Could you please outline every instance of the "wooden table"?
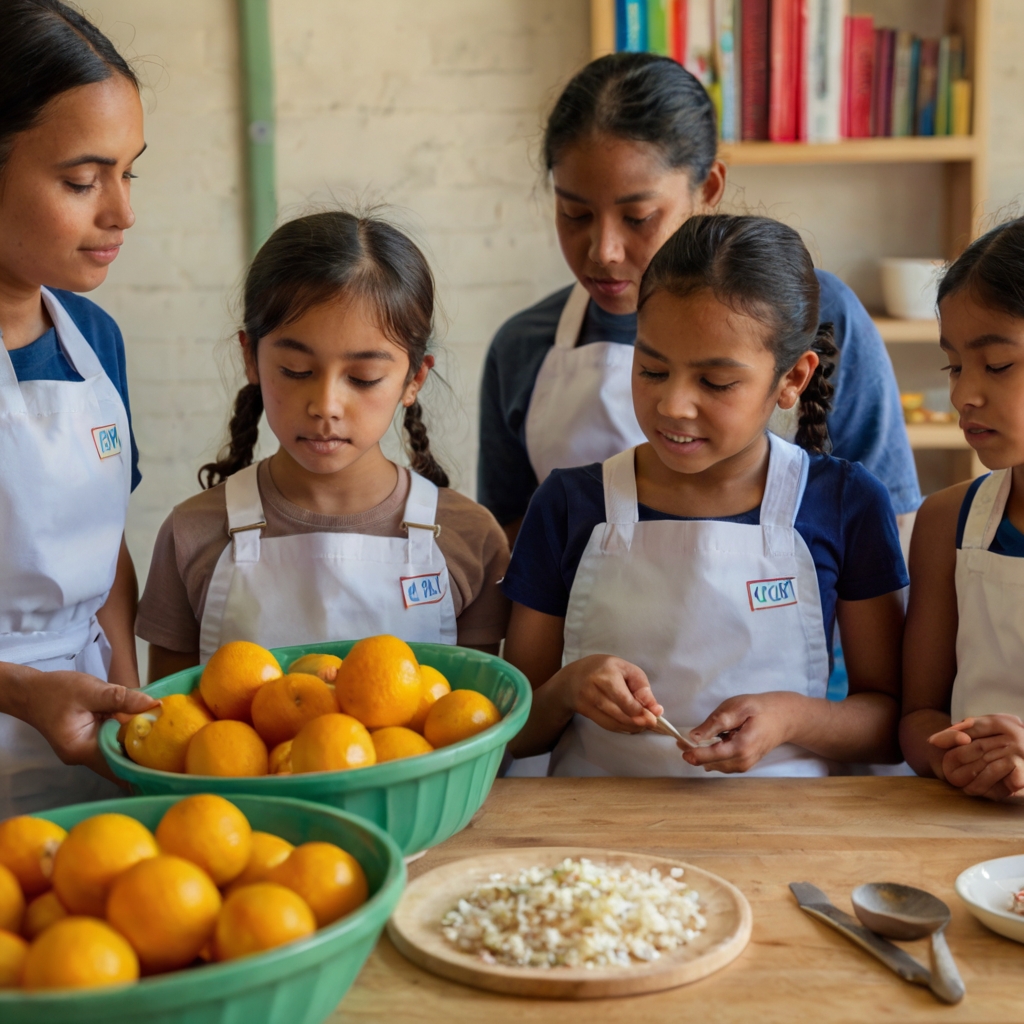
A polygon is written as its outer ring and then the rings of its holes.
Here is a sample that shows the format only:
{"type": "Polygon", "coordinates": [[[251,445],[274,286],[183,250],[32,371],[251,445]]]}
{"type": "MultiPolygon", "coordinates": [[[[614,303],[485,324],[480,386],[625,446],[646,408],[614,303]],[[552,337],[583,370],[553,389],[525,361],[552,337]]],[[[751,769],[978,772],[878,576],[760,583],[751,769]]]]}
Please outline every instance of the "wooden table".
{"type": "MultiPolygon", "coordinates": [[[[508,1024],[699,1021],[703,1023],[971,1021],[981,1024],[1024,1021],[1024,947],[991,933],[971,916],[952,888],[959,871],[981,860],[1024,852],[1024,807],[975,801],[933,779],[856,777],[806,780],[512,779],[497,781],[485,805],[465,830],[409,866],[413,877],[436,865],[479,852],[512,846],[575,845],[641,851],[683,859],[724,876],[745,892],[754,912],[753,936],[745,952],[731,966],[693,985],[647,996],[572,1003],[511,998],[474,990],[434,977],[404,960],[384,936],[332,1019],[333,1024],[426,1022],[508,1024]],[[905,983],[838,934],[799,910],[786,885],[791,881],[812,881],[850,913],[849,894],[858,883],[885,880],[926,888],[947,902],[953,914],[947,935],[968,991],[964,1002],[952,1008],[938,1003],[928,991],[905,983]]],[[[905,947],[927,965],[927,942],[916,942],[905,947]]]]}

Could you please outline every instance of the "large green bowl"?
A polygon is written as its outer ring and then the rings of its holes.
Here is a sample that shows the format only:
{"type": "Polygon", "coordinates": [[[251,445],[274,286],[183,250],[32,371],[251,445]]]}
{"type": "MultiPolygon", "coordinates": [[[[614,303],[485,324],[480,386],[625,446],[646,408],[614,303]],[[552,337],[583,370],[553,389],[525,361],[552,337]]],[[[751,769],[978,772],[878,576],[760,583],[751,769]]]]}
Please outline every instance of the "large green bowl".
{"type": "MultiPolygon", "coordinates": [[[[443,673],[454,689],[473,689],[491,698],[504,717],[498,724],[473,737],[425,755],[354,770],[282,776],[227,778],[178,774],[145,768],[126,758],[116,740],[117,722],[107,722],[101,731],[100,747],[114,774],[129,783],[135,794],[153,795],[213,792],[228,796],[245,793],[294,797],[326,804],[361,816],[387,831],[407,855],[440,843],[466,826],[488,795],[507,744],[525,724],[533,695],[526,677],[503,659],[470,649],[441,645],[412,643],[417,659],[443,673]]],[[[189,692],[197,686],[203,669],[196,667],[151,684],[146,691],[156,697],[189,692]]],[[[355,641],[277,648],[274,653],[284,669],[301,655],[315,651],[345,656],[355,641]]]]}
{"type": "MultiPolygon", "coordinates": [[[[371,824],[337,810],[299,800],[254,796],[231,796],[231,800],[245,814],[254,829],[274,833],[296,844],[308,841],[330,841],[344,848],[360,862],[369,881],[370,898],[362,907],[306,939],[260,955],[144,979],[136,984],[83,991],[24,993],[0,990],[0,1020],[5,1024],[317,1024],[327,1018],[350,987],[372,949],[404,889],[406,874],[401,852],[391,838],[371,824]]],[[[67,828],[98,813],[115,812],[131,816],[153,830],[177,797],[161,796],[80,804],[38,814],[67,828]]]]}

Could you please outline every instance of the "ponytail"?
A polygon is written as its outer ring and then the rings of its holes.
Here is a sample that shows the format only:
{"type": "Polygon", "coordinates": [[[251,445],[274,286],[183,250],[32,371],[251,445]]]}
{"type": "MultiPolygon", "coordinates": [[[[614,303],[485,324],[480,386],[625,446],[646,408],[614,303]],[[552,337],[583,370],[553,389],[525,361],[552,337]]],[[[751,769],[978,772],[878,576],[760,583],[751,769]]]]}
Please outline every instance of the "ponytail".
{"type": "Polygon", "coordinates": [[[832,322],[819,325],[816,336],[811,348],[819,357],[819,363],[800,399],[800,417],[795,441],[801,447],[815,454],[828,454],[833,450],[827,427],[827,418],[835,388],[830,379],[835,369],[838,350],[834,342],[834,328],[832,322]]]}
{"type": "Polygon", "coordinates": [[[449,488],[449,477],[430,451],[430,446],[426,428],[422,416],[422,408],[418,400],[406,409],[404,420],[404,428],[408,438],[411,468],[418,473],[439,487],[449,488]]]}
{"type": "Polygon", "coordinates": [[[228,445],[219,454],[218,460],[201,466],[198,476],[201,487],[207,489],[221,482],[252,463],[254,450],[258,439],[259,424],[264,408],[261,390],[259,384],[247,384],[240,389],[235,400],[233,413],[229,426],[230,439],[228,445]]]}

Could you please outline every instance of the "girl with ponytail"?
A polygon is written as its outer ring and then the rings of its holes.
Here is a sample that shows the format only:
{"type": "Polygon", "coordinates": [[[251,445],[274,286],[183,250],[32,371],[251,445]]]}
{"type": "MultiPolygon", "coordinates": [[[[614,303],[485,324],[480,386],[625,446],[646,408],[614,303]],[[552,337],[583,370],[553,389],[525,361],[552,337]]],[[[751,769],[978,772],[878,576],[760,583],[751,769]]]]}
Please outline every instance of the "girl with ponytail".
{"type": "Polygon", "coordinates": [[[411,641],[456,643],[496,652],[504,633],[509,608],[497,585],[509,560],[506,536],[487,510],[448,488],[449,478],[432,452],[419,396],[435,361],[428,351],[433,329],[434,280],[422,253],[409,238],[381,219],[337,211],[309,215],[281,225],[256,254],[245,280],[243,325],[239,337],[248,381],[235,398],[228,446],[199,472],[204,491],[176,508],[161,528],[137,622],[137,634],[150,642],[151,679],[206,660],[223,642],[246,639],[270,647],[390,633],[411,641]],[[401,408],[411,469],[390,462],[379,445],[401,408]],[[280,447],[271,458],[252,464],[263,414],[280,447]]]}
{"type": "Polygon", "coordinates": [[[530,678],[535,688],[530,720],[511,746],[515,758],[552,752],[551,771],[561,775],[825,775],[830,762],[897,762],[903,589],[908,583],[887,488],[860,465],[832,458],[827,427],[835,352],[831,324],[819,324],[819,285],[810,256],[795,230],[766,218],[695,214],[667,240],[642,275],[632,373],[633,408],[646,442],[593,466],[554,471],[538,490],[525,517],[503,588],[514,603],[504,655],[530,678]],[[839,621],[851,686],[844,701],[826,700],[832,633],[839,621]],[[768,432],[777,411],[796,413],[796,445],[768,432]],[[663,731],[662,716],[687,735],[679,744],[663,731]]]}

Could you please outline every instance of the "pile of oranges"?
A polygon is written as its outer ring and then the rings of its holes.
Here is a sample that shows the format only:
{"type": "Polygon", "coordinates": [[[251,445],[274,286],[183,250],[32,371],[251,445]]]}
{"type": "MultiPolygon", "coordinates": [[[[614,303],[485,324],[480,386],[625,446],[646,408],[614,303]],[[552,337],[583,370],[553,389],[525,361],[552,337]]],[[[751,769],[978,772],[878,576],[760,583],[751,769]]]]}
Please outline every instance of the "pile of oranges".
{"type": "Polygon", "coordinates": [[[30,990],[84,988],[123,983],[209,961],[227,961],[264,951],[302,938],[352,912],[368,899],[368,883],[361,866],[348,852],[329,842],[309,842],[296,846],[275,835],[254,830],[237,806],[215,794],[198,794],[171,805],[153,833],[135,819],[118,813],[101,813],[78,823],[69,831],[43,819],[23,815],[0,822],[0,987],[30,990]]]}
{"type": "Polygon", "coordinates": [[[400,758],[420,755],[469,737],[497,723],[502,716],[488,697],[471,690],[453,690],[442,674],[430,666],[420,665],[408,643],[384,634],[358,641],[344,660],[330,654],[307,654],[289,665],[286,675],[270,651],[247,641],[228,642],[211,657],[202,674],[197,692],[163,697],[160,708],[136,716],[121,728],[120,737],[129,758],[146,767],[172,772],[225,777],[275,775],[353,769],[400,758]]]}

